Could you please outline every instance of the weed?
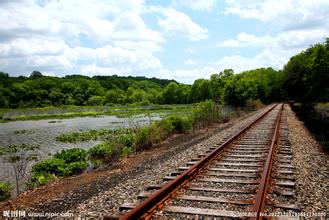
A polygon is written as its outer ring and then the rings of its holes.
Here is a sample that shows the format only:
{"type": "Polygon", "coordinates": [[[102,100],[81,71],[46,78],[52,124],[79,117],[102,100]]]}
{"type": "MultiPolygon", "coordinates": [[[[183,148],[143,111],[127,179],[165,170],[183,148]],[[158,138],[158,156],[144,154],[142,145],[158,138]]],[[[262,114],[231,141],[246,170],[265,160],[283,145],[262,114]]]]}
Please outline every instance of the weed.
{"type": "Polygon", "coordinates": [[[10,188],[9,184],[8,184],[4,182],[0,182],[0,201],[3,201],[9,199],[11,195],[10,192],[10,188]]]}

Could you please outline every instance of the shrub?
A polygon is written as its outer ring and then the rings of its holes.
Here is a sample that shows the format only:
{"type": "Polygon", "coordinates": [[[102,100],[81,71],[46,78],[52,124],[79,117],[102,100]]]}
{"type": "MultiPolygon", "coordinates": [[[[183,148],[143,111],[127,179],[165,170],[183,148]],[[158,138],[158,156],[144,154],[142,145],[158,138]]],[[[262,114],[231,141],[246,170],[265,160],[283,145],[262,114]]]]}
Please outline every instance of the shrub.
{"type": "Polygon", "coordinates": [[[152,146],[151,133],[151,127],[149,126],[147,127],[145,127],[138,129],[136,133],[135,148],[137,150],[148,148],[152,146]]]}
{"type": "Polygon", "coordinates": [[[36,174],[47,174],[45,173],[53,174],[57,176],[66,176],[67,174],[66,165],[64,160],[57,158],[51,158],[53,159],[49,159],[41,161],[32,166],[32,172],[36,174]]]}
{"type": "Polygon", "coordinates": [[[78,162],[69,163],[67,167],[67,175],[75,175],[80,174],[85,170],[87,169],[88,165],[88,163],[84,161],[76,161],[78,162]]]}
{"type": "Polygon", "coordinates": [[[103,143],[96,145],[89,149],[88,154],[91,159],[104,159],[110,155],[113,151],[113,146],[110,144],[106,142],[103,142],[103,143]]]}
{"type": "Polygon", "coordinates": [[[159,129],[162,135],[160,136],[165,137],[166,137],[174,133],[175,128],[174,127],[171,120],[169,118],[165,118],[167,119],[164,119],[160,121],[155,122],[153,126],[155,128],[159,129]]]}
{"type": "Polygon", "coordinates": [[[121,150],[124,146],[117,140],[113,140],[115,141],[110,143],[108,142],[104,142],[93,147],[89,149],[88,153],[90,161],[93,163],[94,167],[97,167],[104,163],[108,163],[114,160],[119,158],[121,154],[121,150]]]}
{"type": "Polygon", "coordinates": [[[219,109],[213,101],[203,101],[205,102],[200,102],[196,107],[193,113],[193,117],[194,127],[204,127],[220,121],[221,117],[219,110],[219,109]]]}
{"type": "Polygon", "coordinates": [[[133,146],[135,140],[135,136],[132,134],[124,134],[120,136],[119,137],[119,142],[124,146],[129,148],[133,146]]]}
{"type": "Polygon", "coordinates": [[[40,182],[37,177],[45,179],[44,177],[47,177],[48,174],[52,174],[56,176],[68,176],[77,174],[81,173],[88,167],[88,163],[86,161],[86,157],[87,153],[84,149],[74,148],[73,149],[63,150],[61,152],[54,154],[53,158],[41,161],[35,164],[32,168],[32,174],[36,178],[32,178],[32,181],[40,182]]]}
{"type": "Polygon", "coordinates": [[[126,146],[121,149],[120,157],[123,158],[133,153],[133,148],[131,147],[126,147],[126,146]]]}
{"type": "Polygon", "coordinates": [[[173,128],[175,132],[177,132],[181,133],[186,132],[192,129],[192,120],[190,118],[179,116],[171,116],[166,120],[170,120],[169,121],[173,128]]]}
{"type": "Polygon", "coordinates": [[[0,182],[0,201],[2,201],[6,200],[10,198],[10,188],[9,184],[2,182],[0,182]]]}
{"type": "Polygon", "coordinates": [[[149,126],[142,128],[138,129],[136,133],[135,142],[135,149],[138,150],[149,148],[154,144],[156,144],[160,142],[172,134],[177,132],[180,133],[186,132],[192,129],[192,121],[190,118],[174,115],[160,121],[158,121],[149,126]]]}
{"type": "Polygon", "coordinates": [[[64,148],[61,152],[55,154],[54,157],[55,158],[61,159],[65,161],[65,163],[70,163],[82,161],[86,161],[87,152],[85,150],[78,148],[72,148],[74,149],[69,149],[65,150],[64,148]]]}

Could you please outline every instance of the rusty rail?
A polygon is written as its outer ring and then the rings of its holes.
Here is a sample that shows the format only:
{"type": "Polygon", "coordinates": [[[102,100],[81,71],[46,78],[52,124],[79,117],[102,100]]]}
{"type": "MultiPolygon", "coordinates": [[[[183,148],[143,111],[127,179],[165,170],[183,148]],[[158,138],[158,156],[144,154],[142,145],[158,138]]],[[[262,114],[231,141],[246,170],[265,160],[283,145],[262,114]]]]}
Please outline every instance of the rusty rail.
{"type": "Polygon", "coordinates": [[[265,166],[263,171],[262,176],[258,190],[255,198],[255,202],[253,208],[253,212],[256,213],[256,218],[252,218],[255,219],[262,219],[264,218],[260,215],[264,210],[264,206],[265,204],[268,187],[271,174],[274,155],[275,146],[278,138],[280,121],[281,121],[281,117],[284,104],[281,105],[280,111],[278,115],[275,127],[275,130],[272,139],[270,147],[270,150],[267,157],[265,166]]]}
{"type": "Polygon", "coordinates": [[[222,150],[228,146],[245,132],[252,126],[259,121],[279,104],[274,105],[268,110],[255,120],[249,124],[232,137],[226,141],[204,157],[204,158],[194,165],[188,169],[172,181],[161,188],[161,189],[138,205],[124,216],[119,218],[123,220],[133,219],[146,218],[158,207],[168,198],[178,190],[186,183],[192,179],[193,179],[196,174],[204,167],[212,161],[222,150]]]}

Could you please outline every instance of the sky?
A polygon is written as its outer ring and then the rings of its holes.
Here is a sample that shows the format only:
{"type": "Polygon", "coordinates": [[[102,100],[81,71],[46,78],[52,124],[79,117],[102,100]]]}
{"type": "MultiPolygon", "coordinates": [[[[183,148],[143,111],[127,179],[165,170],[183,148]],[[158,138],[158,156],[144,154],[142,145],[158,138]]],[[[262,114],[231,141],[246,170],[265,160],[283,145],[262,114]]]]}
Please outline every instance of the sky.
{"type": "Polygon", "coordinates": [[[233,69],[235,73],[262,67],[271,67],[275,69],[282,69],[292,56],[314,44],[324,42],[329,35],[329,0],[180,0],[14,0],[0,0],[0,71],[6,72],[13,76],[30,75],[33,70],[41,71],[44,75],[63,76],[70,74],[97,75],[145,76],[176,80],[183,83],[193,83],[194,79],[204,78],[228,68],[233,69]]]}

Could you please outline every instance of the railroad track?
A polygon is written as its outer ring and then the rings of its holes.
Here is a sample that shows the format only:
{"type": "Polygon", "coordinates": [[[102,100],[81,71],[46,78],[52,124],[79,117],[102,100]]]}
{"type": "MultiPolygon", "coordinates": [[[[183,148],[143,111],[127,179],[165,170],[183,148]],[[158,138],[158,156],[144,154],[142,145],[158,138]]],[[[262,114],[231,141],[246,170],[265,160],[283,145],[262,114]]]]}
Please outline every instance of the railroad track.
{"type": "Polygon", "coordinates": [[[293,156],[288,138],[288,132],[283,104],[278,104],[273,106],[258,118],[236,134],[215,146],[211,146],[206,153],[194,158],[183,167],[179,167],[177,171],[164,178],[164,183],[148,187],[138,197],[140,202],[136,204],[124,203],[120,208],[122,215],[119,219],[158,218],[212,218],[249,217],[253,219],[262,219],[264,215],[276,212],[297,211],[298,207],[293,203],[295,196],[294,167],[292,163],[293,156]]]}

